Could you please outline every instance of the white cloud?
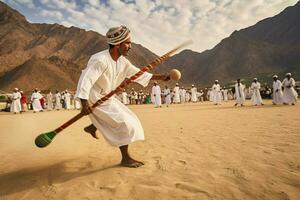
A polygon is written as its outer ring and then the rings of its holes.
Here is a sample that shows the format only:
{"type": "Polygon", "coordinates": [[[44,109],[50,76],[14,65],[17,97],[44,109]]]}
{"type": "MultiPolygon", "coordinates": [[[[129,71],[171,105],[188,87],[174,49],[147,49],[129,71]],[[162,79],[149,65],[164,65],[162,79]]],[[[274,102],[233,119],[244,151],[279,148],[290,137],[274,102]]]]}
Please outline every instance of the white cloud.
{"type": "MultiPolygon", "coordinates": [[[[105,2],[98,0],[81,0],[81,2],[56,0],[41,0],[45,10],[39,13],[43,17],[51,16],[57,19],[56,23],[60,23],[68,26],[75,26],[96,31],[104,35],[109,27],[124,24],[131,29],[133,42],[141,44],[158,54],[162,54],[187,39],[193,39],[194,44],[189,47],[195,51],[202,51],[213,47],[224,38],[229,36],[233,31],[248,27],[265,18],[274,16],[287,7],[295,4],[298,0],[253,0],[249,1],[241,0],[140,0],[109,0],[105,2]]],[[[32,2],[32,0],[17,0],[24,6],[28,6],[25,2],[32,2]]]]}

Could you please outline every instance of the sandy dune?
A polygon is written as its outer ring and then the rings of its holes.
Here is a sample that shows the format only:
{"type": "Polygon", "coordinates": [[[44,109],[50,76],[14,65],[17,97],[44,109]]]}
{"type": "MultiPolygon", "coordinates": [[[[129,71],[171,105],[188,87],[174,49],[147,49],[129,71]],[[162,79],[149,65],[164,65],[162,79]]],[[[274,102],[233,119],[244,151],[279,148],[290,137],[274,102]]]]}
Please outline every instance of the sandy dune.
{"type": "Polygon", "coordinates": [[[18,115],[0,113],[0,199],[32,200],[37,199],[77,199],[150,200],[179,199],[204,200],[208,199],[229,200],[239,199],[244,200],[264,199],[269,200],[300,200],[300,104],[293,106],[272,106],[269,100],[264,107],[252,107],[248,101],[246,107],[233,107],[233,102],[226,103],[220,106],[214,106],[210,103],[192,103],[181,105],[173,105],[168,108],[155,108],[151,105],[135,106],[129,106],[139,117],[145,130],[146,140],[132,144],[130,151],[137,159],[141,159],[146,163],[143,167],[135,169],[120,167],[119,163],[120,157],[118,149],[108,145],[104,139],[96,140],[82,131],[83,127],[89,124],[89,119],[85,117],[59,134],[53,143],[46,148],[40,149],[34,146],[34,139],[38,134],[53,130],[77,113],[79,111],[54,111],[35,114],[29,113],[18,115]]]}

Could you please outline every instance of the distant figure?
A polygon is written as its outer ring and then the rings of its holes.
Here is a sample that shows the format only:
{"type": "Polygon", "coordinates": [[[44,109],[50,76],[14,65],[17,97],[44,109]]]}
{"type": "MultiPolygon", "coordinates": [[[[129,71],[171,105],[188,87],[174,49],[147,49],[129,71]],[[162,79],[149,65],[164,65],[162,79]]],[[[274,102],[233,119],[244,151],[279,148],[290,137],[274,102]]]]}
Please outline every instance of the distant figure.
{"type": "Polygon", "coordinates": [[[71,94],[67,91],[69,90],[65,90],[64,96],[65,104],[65,109],[70,110],[71,106],[71,94]]]}
{"type": "Polygon", "coordinates": [[[128,105],[129,104],[128,99],[128,95],[125,89],[123,89],[122,96],[122,102],[124,105],[128,105]]]}
{"type": "Polygon", "coordinates": [[[163,94],[165,98],[165,103],[167,107],[170,105],[171,101],[171,93],[169,88],[167,87],[169,86],[165,86],[165,88],[163,92],[163,94]]]}
{"type": "Polygon", "coordinates": [[[240,79],[237,79],[237,83],[235,85],[235,92],[236,102],[234,106],[237,106],[239,103],[242,107],[245,101],[245,96],[244,91],[245,87],[240,81],[240,79]]]}
{"type": "Polygon", "coordinates": [[[228,89],[225,87],[223,87],[222,93],[223,97],[223,99],[226,103],[228,100],[228,89]]]}
{"type": "Polygon", "coordinates": [[[43,111],[43,110],[40,100],[42,97],[42,96],[38,91],[37,89],[34,89],[34,91],[31,97],[32,107],[34,112],[38,112],[43,111]]]}
{"type": "Polygon", "coordinates": [[[74,107],[76,110],[80,110],[81,108],[81,102],[79,98],[77,97],[75,97],[74,100],[74,107]]]}
{"type": "Polygon", "coordinates": [[[55,96],[55,108],[56,110],[60,110],[62,108],[61,101],[61,95],[57,89],[56,92],[54,96],[55,96]]]}
{"type": "Polygon", "coordinates": [[[180,88],[179,90],[179,85],[177,82],[173,90],[174,95],[173,99],[173,103],[176,103],[174,104],[179,103],[180,103],[180,96],[179,92],[180,88]]]}
{"type": "Polygon", "coordinates": [[[154,98],[155,107],[161,107],[161,89],[159,85],[158,86],[157,82],[154,82],[154,86],[152,88],[152,94],[154,98]]]}
{"type": "Polygon", "coordinates": [[[200,95],[198,97],[200,102],[203,102],[204,100],[204,94],[203,90],[199,90],[201,91],[197,94],[200,95]]]}
{"type": "Polygon", "coordinates": [[[282,96],[283,96],[282,91],[282,84],[280,80],[278,80],[278,76],[276,75],[274,75],[273,78],[273,99],[272,103],[275,105],[281,104],[283,103],[282,96]]]}
{"type": "Polygon", "coordinates": [[[21,111],[21,95],[19,91],[18,92],[18,88],[14,88],[14,93],[13,91],[11,99],[12,101],[10,108],[10,112],[11,112],[15,114],[20,113],[21,111]]]}
{"type": "Polygon", "coordinates": [[[198,99],[197,96],[197,89],[194,85],[193,83],[192,86],[192,87],[190,91],[191,93],[191,101],[195,103],[196,103],[198,99]]]}
{"type": "Polygon", "coordinates": [[[179,89],[180,101],[181,103],[185,103],[186,99],[186,91],[183,86],[182,86],[180,90],[179,89]]]}
{"type": "Polygon", "coordinates": [[[52,110],[53,108],[53,96],[51,92],[51,90],[47,95],[46,97],[47,101],[47,110],[52,110]]]}
{"type": "Polygon", "coordinates": [[[220,105],[221,103],[221,86],[219,84],[218,80],[215,80],[215,82],[212,87],[213,99],[214,106],[215,105],[220,105]]]}
{"type": "Polygon", "coordinates": [[[295,105],[295,104],[297,100],[298,95],[294,88],[295,86],[295,80],[290,76],[292,76],[291,73],[287,73],[285,78],[282,83],[284,89],[283,92],[283,102],[285,105],[289,105],[290,104],[295,105]]]}
{"type": "Polygon", "coordinates": [[[257,78],[254,78],[250,88],[252,92],[251,101],[252,101],[252,105],[256,106],[259,105],[264,105],[262,101],[261,95],[260,94],[260,90],[261,86],[259,82],[258,83],[257,78]]]}

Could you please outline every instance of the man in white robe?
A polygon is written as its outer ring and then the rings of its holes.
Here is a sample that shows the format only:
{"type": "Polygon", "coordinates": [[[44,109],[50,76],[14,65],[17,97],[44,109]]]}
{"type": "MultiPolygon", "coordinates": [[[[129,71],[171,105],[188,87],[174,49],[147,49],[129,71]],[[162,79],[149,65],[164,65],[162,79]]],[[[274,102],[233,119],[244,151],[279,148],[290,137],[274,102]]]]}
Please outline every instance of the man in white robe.
{"type": "Polygon", "coordinates": [[[245,87],[240,81],[240,79],[237,79],[237,83],[235,85],[235,92],[236,102],[234,106],[237,106],[239,103],[242,107],[245,101],[245,95],[244,91],[245,87]]]}
{"type": "Polygon", "coordinates": [[[61,99],[61,95],[57,89],[56,92],[54,96],[55,96],[55,108],[56,110],[60,110],[62,108],[61,99]]]}
{"type": "Polygon", "coordinates": [[[15,113],[13,114],[21,113],[22,108],[21,105],[21,94],[18,90],[18,88],[14,88],[14,92],[12,94],[11,98],[12,102],[10,108],[10,112],[15,113]]]}
{"type": "Polygon", "coordinates": [[[181,103],[185,103],[186,99],[186,91],[183,86],[182,86],[180,90],[179,89],[180,101],[181,103]]]}
{"type": "Polygon", "coordinates": [[[53,96],[51,92],[51,90],[47,95],[46,97],[47,101],[47,110],[52,110],[53,108],[53,96]]]}
{"type": "Polygon", "coordinates": [[[273,100],[272,102],[274,105],[278,105],[283,103],[282,96],[283,95],[282,92],[282,84],[280,80],[279,80],[277,75],[274,75],[273,78],[273,100]]]}
{"type": "Polygon", "coordinates": [[[171,104],[171,93],[169,88],[167,87],[169,86],[165,86],[165,88],[163,92],[163,94],[165,98],[165,103],[167,107],[171,104]]]}
{"type": "Polygon", "coordinates": [[[179,92],[180,90],[179,85],[177,82],[173,90],[173,96],[174,94],[173,98],[173,102],[174,104],[179,103],[180,103],[180,96],[179,92]]]}
{"type": "Polygon", "coordinates": [[[282,81],[282,85],[284,89],[283,92],[283,97],[282,97],[284,105],[288,105],[290,104],[295,105],[295,104],[297,100],[298,95],[295,89],[294,90],[295,85],[295,81],[292,77],[291,73],[287,73],[286,76],[286,78],[282,81]]]}
{"type": "MultiPolygon", "coordinates": [[[[122,103],[113,96],[109,99],[97,107],[93,108],[91,106],[101,98],[106,95],[120,85],[125,78],[129,78],[141,70],[140,69],[131,64],[124,56],[128,56],[128,52],[131,48],[130,30],[124,26],[110,28],[106,35],[106,38],[109,45],[109,49],[92,55],[88,62],[87,67],[83,70],[78,83],[76,95],[81,99],[82,109],[82,114],[89,115],[92,122],[92,124],[84,129],[86,132],[90,133],[93,137],[97,138],[96,130],[98,129],[104,137],[111,145],[118,146],[122,156],[121,165],[128,167],[138,167],[143,165],[145,163],[133,159],[129,154],[128,149],[128,145],[133,142],[139,140],[144,140],[144,132],[141,124],[137,116],[122,103]]],[[[134,81],[144,86],[147,86],[150,80],[170,80],[170,75],[155,75],[146,72],[134,81]]]]}
{"type": "Polygon", "coordinates": [[[257,80],[257,78],[254,78],[250,88],[252,92],[251,101],[252,101],[252,105],[256,106],[259,105],[264,105],[261,97],[260,91],[261,85],[257,80]]]}
{"type": "Polygon", "coordinates": [[[228,100],[228,89],[225,87],[223,87],[222,93],[223,97],[223,99],[226,103],[228,100]]]}
{"type": "Polygon", "coordinates": [[[64,97],[65,105],[65,109],[70,110],[71,106],[71,94],[67,91],[69,90],[65,90],[64,97]]]}
{"type": "Polygon", "coordinates": [[[41,105],[40,98],[41,100],[42,96],[38,91],[37,89],[34,89],[34,91],[31,97],[31,101],[33,110],[34,112],[38,112],[43,111],[43,109],[41,105]]]}
{"type": "Polygon", "coordinates": [[[128,101],[128,95],[125,89],[123,89],[122,96],[122,103],[125,105],[129,104],[128,101]]]}
{"type": "Polygon", "coordinates": [[[214,106],[215,105],[220,105],[221,103],[221,86],[219,84],[218,80],[215,80],[215,82],[212,87],[213,99],[214,106]]]}
{"type": "Polygon", "coordinates": [[[191,101],[195,103],[196,103],[198,99],[197,96],[197,89],[194,85],[193,83],[192,86],[192,87],[190,91],[191,93],[191,101]]]}
{"type": "Polygon", "coordinates": [[[158,86],[157,82],[154,82],[154,84],[152,88],[152,94],[154,98],[154,103],[156,108],[161,107],[161,89],[159,85],[158,86]]]}

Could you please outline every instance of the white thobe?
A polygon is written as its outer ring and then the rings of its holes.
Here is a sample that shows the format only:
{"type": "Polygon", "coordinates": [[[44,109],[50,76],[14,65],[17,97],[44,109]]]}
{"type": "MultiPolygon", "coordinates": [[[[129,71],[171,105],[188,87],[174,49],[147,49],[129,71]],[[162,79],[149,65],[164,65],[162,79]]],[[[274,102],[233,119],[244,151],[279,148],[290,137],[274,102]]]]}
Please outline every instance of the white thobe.
{"type": "Polygon", "coordinates": [[[170,90],[168,87],[166,90],[165,88],[163,94],[165,97],[165,104],[168,105],[171,103],[171,95],[170,90]]]}
{"type": "MultiPolygon", "coordinates": [[[[88,62],[87,67],[83,70],[78,83],[76,95],[79,98],[88,100],[91,105],[97,102],[97,101],[120,85],[122,81],[123,81],[141,70],[134,66],[123,56],[119,57],[116,62],[112,59],[108,50],[105,50],[96,54],[92,55],[88,62]]],[[[144,131],[140,122],[136,115],[123,104],[113,96],[111,98],[95,108],[89,116],[92,122],[110,144],[116,146],[120,146],[127,145],[131,142],[144,139],[144,131]]],[[[146,72],[144,74],[134,81],[144,86],[147,86],[152,76],[153,75],[146,72]]]]}
{"type": "Polygon", "coordinates": [[[67,92],[64,94],[65,108],[65,109],[69,110],[71,107],[71,94],[67,92]]]}
{"type": "Polygon", "coordinates": [[[74,101],[75,106],[74,104],[75,108],[76,109],[78,110],[81,109],[81,102],[79,98],[74,98],[75,103],[74,101]]]}
{"type": "Polygon", "coordinates": [[[228,91],[229,90],[225,89],[221,92],[223,92],[223,99],[226,103],[228,100],[228,91]]]}
{"type": "Polygon", "coordinates": [[[49,93],[49,95],[48,93],[46,99],[47,97],[47,108],[48,110],[52,110],[53,108],[52,94],[53,93],[49,93]]]}
{"type": "Polygon", "coordinates": [[[295,80],[292,78],[289,79],[285,78],[282,83],[283,89],[284,87],[283,94],[283,98],[282,96],[283,102],[284,103],[288,104],[292,103],[295,103],[297,99],[298,95],[294,88],[295,86],[295,80]]]}
{"type": "Polygon", "coordinates": [[[179,89],[180,91],[179,86],[175,86],[173,90],[174,94],[173,101],[175,103],[180,103],[180,98],[179,89]]]}
{"type": "Polygon", "coordinates": [[[240,82],[239,86],[237,82],[235,85],[235,91],[236,103],[241,104],[243,104],[245,100],[245,96],[244,91],[245,86],[242,84],[240,82]]]}
{"type": "Polygon", "coordinates": [[[282,84],[280,80],[275,80],[277,81],[273,81],[273,103],[276,104],[281,104],[283,103],[282,96],[283,96],[282,91],[282,84]]]}
{"type": "Polygon", "coordinates": [[[40,101],[40,100],[42,97],[42,95],[38,92],[34,92],[31,97],[32,106],[34,111],[34,112],[38,112],[44,109],[42,107],[40,101]]]}
{"type": "Polygon", "coordinates": [[[21,94],[18,92],[13,92],[11,97],[12,99],[11,107],[10,108],[10,112],[17,113],[21,112],[22,108],[21,110],[21,103],[20,98],[21,100],[21,94]]]}
{"type": "Polygon", "coordinates": [[[186,96],[186,90],[184,89],[180,89],[179,91],[180,97],[181,104],[182,103],[184,103],[186,99],[185,100],[186,96]]]}
{"type": "Polygon", "coordinates": [[[160,105],[161,107],[161,89],[159,85],[155,85],[157,86],[153,86],[152,89],[152,93],[154,100],[155,106],[159,107],[160,105]]]}
{"type": "Polygon", "coordinates": [[[128,96],[126,92],[122,92],[122,103],[126,105],[128,104],[128,97],[126,96],[128,96]]]}
{"type": "Polygon", "coordinates": [[[252,82],[251,87],[250,86],[252,93],[251,100],[253,105],[261,105],[262,103],[262,99],[260,94],[260,90],[261,86],[259,82],[252,82]]]}
{"type": "Polygon", "coordinates": [[[56,93],[55,96],[55,108],[56,110],[60,110],[62,105],[61,104],[61,94],[60,93],[56,93]]]}
{"type": "Polygon", "coordinates": [[[213,98],[213,103],[216,104],[220,104],[221,102],[221,88],[219,84],[213,84],[212,88],[213,98]]]}
{"type": "Polygon", "coordinates": [[[198,98],[197,100],[197,88],[196,87],[192,87],[190,91],[191,91],[191,101],[193,102],[197,102],[198,98]]]}

